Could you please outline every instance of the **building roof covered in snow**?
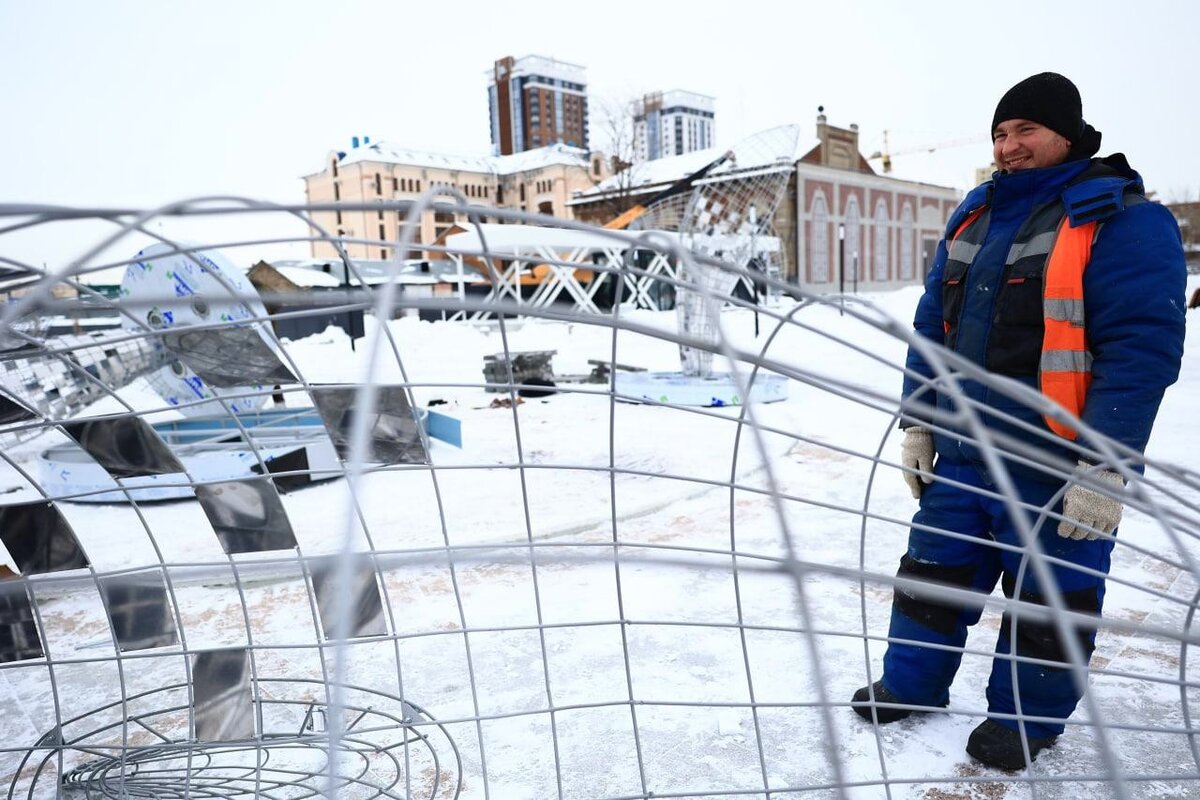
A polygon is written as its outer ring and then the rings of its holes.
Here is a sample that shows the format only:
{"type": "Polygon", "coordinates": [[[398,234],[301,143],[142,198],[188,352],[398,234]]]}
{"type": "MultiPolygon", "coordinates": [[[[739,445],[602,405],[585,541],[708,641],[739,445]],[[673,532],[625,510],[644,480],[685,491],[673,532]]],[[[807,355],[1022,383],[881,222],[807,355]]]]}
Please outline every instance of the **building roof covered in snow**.
{"type": "MultiPolygon", "coordinates": [[[[581,203],[616,192],[635,195],[668,185],[701,169],[727,152],[724,148],[709,148],[637,163],[578,194],[572,203],[581,203]]],[[[713,179],[782,167],[790,169],[794,163],[820,143],[796,136],[789,125],[760,132],[737,144],[737,158],[726,161],[706,176],[713,179]]]]}
{"type": "Polygon", "coordinates": [[[519,173],[556,165],[586,167],[589,162],[589,152],[583,149],[569,146],[560,143],[508,155],[496,156],[467,156],[429,152],[393,146],[385,142],[377,142],[353,148],[340,156],[339,163],[345,165],[363,162],[401,164],[428,168],[489,174],[500,176],[519,173]]]}

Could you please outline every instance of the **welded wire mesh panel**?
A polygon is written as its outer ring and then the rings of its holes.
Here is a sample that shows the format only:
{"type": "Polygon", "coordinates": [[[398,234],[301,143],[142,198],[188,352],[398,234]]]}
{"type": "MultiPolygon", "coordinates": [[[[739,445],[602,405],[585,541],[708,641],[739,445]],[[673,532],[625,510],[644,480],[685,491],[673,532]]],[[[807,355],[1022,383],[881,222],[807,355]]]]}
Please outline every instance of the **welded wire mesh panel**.
{"type": "MultiPolygon", "coordinates": [[[[1014,798],[1185,797],[1200,794],[1195,717],[1200,477],[1187,464],[1196,366],[1191,347],[1182,381],[1166,398],[1149,459],[1091,435],[1084,456],[1121,474],[1125,515],[1113,545],[1102,618],[1074,604],[1060,577],[1076,568],[1046,549],[1080,454],[1052,439],[1013,435],[1022,407],[1057,414],[1037,392],[992,377],[911,335],[915,289],[840,302],[744,269],[744,261],[696,252],[678,231],[610,232],[487,209],[444,195],[437,210],[465,219],[503,216],[508,239],[424,245],[453,265],[436,291],[393,280],[357,281],[367,266],[345,258],[348,280],[338,290],[259,294],[246,278],[248,241],[148,241],[156,213],[8,208],[0,225],[0,257],[10,231],[90,215],[112,224],[112,238],[33,279],[2,308],[6,350],[0,351],[0,709],[0,784],[10,797],[711,797],[1014,798]],[[916,510],[897,460],[900,421],[917,421],[976,450],[993,479],[976,490],[1014,539],[979,545],[1040,582],[1041,596],[959,588],[896,575],[916,510]],[[865,720],[850,706],[853,692],[879,678],[894,596],[935,608],[979,609],[946,703],[888,726],[865,720]],[[1051,670],[1088,689],[1062,736],[1025,771],[1006,772],[971,761],[962,744],[988,712],[985,688],[995,667],[1021,684],[1051,670]],[[899,405],[904,354],[914,341],[934,368],[933,389],[955,401],[953,414],[899,405]],[[38,335],[47,319],[102,309],[123,324],[86,337],[38,335]],[[496,291],[520,246],[530,245],[526,274],[558,281],[564,292],[496,291]],[[706,352],[735,399],[715,403],[707,377],[680,375],[680,347],[706,352]],[[1045,631],[1060,653],[993,652],[1005,631],[1045,631]],[[691,291],[714,321],[710,332],[681,329],[668,303],[691,291]],[[745,276],[771,284],[773,301],[756,307],[718,290],[745,276]],[[286,321],[335,313],[347,321],[313,336],[286,337],[286,321]],[[109,297],[80,281],[114,267],[122,278],[109,297]],[[1036,504],[1016,487],[1032,475],[1049,487],[1036,504]],[[982,405],[964,384],[984,385],[1007,402],[982,405]],[[639,379],[664,374],[653,393],[639,379]]],[[[173,205],[171,218],[240,221],[264,214],[293,214],[300,239],[346,244],[309,222],[314,210],[229,202],[173,205]]],[[[937,542],[962,538],[954,527],[917,521],[916,529],[937,542]]],[[[729,224],[731,254],[761,230],[729,224]]],[[[385,208],[416,215],[439,197],[385,208]]],[[[1020,707],[1006,718],[1029,727],[1041,718],[1020,707]]],[[[926,491],[966,482],[942,471],[926,491]]],[[[740,190],[715,183],[709,198],[740,190]]]]}
{"type": "MultiPolygon", "coordinates": [[[[647,224],[661,222],[675,225],[689,252],[696,256],[713,258],[736,267],[744,267],[756,257],[755,240],[768,232],[771,219],[782,200],[788,183],[799,134],[796,126],[783,126],[758,133],[739,143],[724,162],[716,168],[690,192],[678,221],[673,218],[678,205],[671,196],[660,202],[662,209],[651,207],[647,224]]],[[[704,268],[700,259],[684,259],[676,305],[679,328],[706,343],[703,347],[682,346],[681,351],[682,370],[687,376],[708,377],[712,371],[712,354],[718,338],[719,326],[711,296],[726,297],[740,278],[737,270],[704,268]]]]}

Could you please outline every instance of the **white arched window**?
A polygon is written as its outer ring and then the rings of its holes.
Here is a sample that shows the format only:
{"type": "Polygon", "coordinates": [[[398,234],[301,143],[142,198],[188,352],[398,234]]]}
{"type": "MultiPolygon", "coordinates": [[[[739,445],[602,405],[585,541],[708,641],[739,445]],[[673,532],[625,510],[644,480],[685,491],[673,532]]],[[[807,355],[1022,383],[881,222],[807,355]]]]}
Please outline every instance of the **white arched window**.
{"type": "Polygon", "coordinates": [[[847,201],[845,215],[845,275],[852,284],[857,282],[862,259],[860,229],[861,231],[859,205],[856,197],[852,194],[847,201]]]}
{"type": "Polygon", "coordinates": [[[901,280],[908,281],[914,279],[914,216],[911,204],[906,201],[901,209],[900,255],[899,259],[901,280]]]}
{"type": "Polygon", "coordinates": [[[811,215],[812,219],[812,230],[810,259],[812,278],[813,283],[828,283],[830,279],[829,262],[829,241],[828,208],[823,194],[818,192],[813,199],[811,215]]]}
{"type": "Polygon", "coordinates": [[[889,231],[888,227],[889,217],[886,201],[882,199],[877,201],[874,215],[873,270],[874,280],[878,282],[885,282],[889,279],[888,248],[889,231]]]}

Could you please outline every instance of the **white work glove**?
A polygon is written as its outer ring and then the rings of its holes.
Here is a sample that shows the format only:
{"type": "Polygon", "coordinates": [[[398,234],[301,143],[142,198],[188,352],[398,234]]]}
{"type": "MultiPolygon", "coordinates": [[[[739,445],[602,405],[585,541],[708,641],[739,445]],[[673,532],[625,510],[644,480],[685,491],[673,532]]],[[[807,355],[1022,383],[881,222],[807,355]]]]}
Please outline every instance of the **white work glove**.
{"type": "MultiPolygon", "coordinates": [[[[1121,502],[1109,495],[1076,483],[1069,488],[1065,494],[1063,503],[1065,520],[1060,521],[1057,531],[1060,536],[1078,540],[1084,539],[1093,540],[1100,538],[1101,533],[1108,535],[1119,525],[1122,515],[1121,502]]],[[[1087,462],[1079,461],[1077,474],[1089,472],[1089,478],[1110,490],[1114,494],[1120,494],[1125,482],[1117,472],[1106,470],[1097,473],[1087,462]]]]}
{"type": "MultiPolygon", "coordinates": [[[[931,432],[921,427],[911,427],[905,430],[905,436],[901,446],[901,465],[906,468],[926,472],[932,472],[935,451],[931,432]]],[[[911,472],[904,472],[903,476],[911,491],[913,498],[920,499],[925,486],[932,483],[932,477],[920,476],[911,472]]]]}

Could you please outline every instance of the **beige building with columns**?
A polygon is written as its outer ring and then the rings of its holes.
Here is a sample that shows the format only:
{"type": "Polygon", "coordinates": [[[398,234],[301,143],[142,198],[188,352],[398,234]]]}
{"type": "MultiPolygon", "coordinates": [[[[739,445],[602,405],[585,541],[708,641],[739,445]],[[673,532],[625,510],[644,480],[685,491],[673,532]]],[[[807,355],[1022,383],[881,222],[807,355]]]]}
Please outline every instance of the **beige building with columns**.
{"type": "MultiPolygon", "coordinates": [[[[471,204],[537,213],[562,218],[573,218],[567,201],[576,193],[593,187],[610,174],[604,159],[585,150],[558,144],[504,156],[467,157],[415,151],[354,139],[355,146],[345,152],[330,152],[321,171],[304,177],[309,204],[342,202],[356,204],[380,203],[379,209],[345,209],[313,212],[313,220],[327,232],[342,239],[348,255],[357,260],[387,260],[395,257],[394,248],[403,235],[404,213],[387,205],[394,201],[413,200],[439,184],[459,190],[471,204]]],[[[415,245],[432,243],[453,224],[466,224],[464,215],[425,210],[412,239],[415,245]]],[[[329,241],[313,241],[312,258],[334,258],[338,255],[329,241]]],[[[413,247],[399,258],[423,258],[420,248],[413,247]]]]}

